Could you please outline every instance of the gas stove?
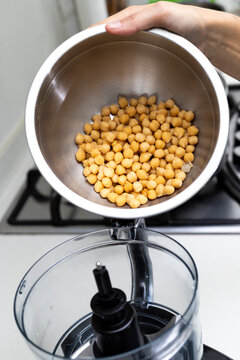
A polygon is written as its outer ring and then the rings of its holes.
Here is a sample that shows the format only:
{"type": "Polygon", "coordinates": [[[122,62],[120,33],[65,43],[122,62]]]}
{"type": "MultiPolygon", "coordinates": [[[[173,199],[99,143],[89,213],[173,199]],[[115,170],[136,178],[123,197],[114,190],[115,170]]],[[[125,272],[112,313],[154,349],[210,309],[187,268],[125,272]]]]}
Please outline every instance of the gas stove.
{"type": "MultiPolygon", "coordinates": [[[[231,85],[229,88],[228,99],[231,117],[230,124],[229,139],[224,158],[218,170],[202,190],[190,200],[177,208],[167,213],[152,217],[146,218],[146,227],[165,233],[200,233],[240,233],[240,85],[231,85]]],[[[37,169],[31,169],[26,176],[26,180],[20,192],[0,223],[0,233],[59,233],[63,232],[79,234],[93,230],[112,226],[112,220],[86,211],[71,204],[54,191],[41,175],[37,169]]]]}

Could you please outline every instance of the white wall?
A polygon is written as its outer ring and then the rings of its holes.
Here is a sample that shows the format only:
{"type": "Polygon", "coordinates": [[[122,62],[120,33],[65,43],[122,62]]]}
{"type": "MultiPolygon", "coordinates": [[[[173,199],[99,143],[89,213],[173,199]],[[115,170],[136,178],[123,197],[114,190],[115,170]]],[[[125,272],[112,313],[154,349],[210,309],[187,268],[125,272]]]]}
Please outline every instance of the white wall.
{"type": "Polygon", "coordinates": [[[79,30],[75,7],[72,0],[0,0],[0,196],[1,204],[8,202],[16,191],[16,187],[24,181],[25,175],[24,166],[27,167],[31,160],[26,142],[24,128],[24,115],[26,99],[33,79],[37,71],[46,57],[62,42],[68,37],[79,30]]]}
{"type": "Polygon", "coordinates": [[[4,141],[15,125],[23,116],[26,98],[31,83],[36,72],[43,61],[54,48],[66,38],[65,30],[62,24],[62,17],[56,2],[52,0],[1,0],[0,5],[0,148],[4,141]]]}

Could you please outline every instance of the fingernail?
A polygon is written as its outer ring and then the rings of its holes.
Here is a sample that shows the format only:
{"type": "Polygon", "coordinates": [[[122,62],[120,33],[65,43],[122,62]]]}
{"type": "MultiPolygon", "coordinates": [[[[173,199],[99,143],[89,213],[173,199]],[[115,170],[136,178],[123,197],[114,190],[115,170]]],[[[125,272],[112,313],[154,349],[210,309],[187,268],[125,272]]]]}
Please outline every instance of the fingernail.
{"type": "Polygon", "coordinates": [[[113,29],[117,29],[121,27],[122,26],[121,22],[117,21],[118,22],[110,22],[106,25],[110,28],[113,29]]]}

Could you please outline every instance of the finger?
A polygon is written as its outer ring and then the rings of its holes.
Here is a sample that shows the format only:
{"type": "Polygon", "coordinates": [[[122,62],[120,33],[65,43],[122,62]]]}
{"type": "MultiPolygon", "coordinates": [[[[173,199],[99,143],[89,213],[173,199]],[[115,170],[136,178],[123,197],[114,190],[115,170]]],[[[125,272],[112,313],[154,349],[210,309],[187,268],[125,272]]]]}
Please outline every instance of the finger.
{"type": "Polygon", "coordinates": [[[97,26],[95,25],[105,24],[109,22],[114,22],[121,21],[125,18],[132,15],[133,14],[138,12],[141,11],[142,8],[146,6],[146,5],[142,6],[132,6],[128,7],[121,11],[107,18],[92,25],[90,26],[97,26]]]}
{"type": "Polygon", "coordinates": [[[152,27],[157,26],[167,27],[166,19],[168,18],[166,15],[166,11],[168,11],[168,7],[160,3],[155,4],[147,5],[139,7],[139,9],[135,9],[135,11],[128,13],[122,14],[122,16],[114,19],[113,22],[111,18],[106,24],[106,30],[111,33],[119,35],[129,35],[134,33],[138,31],[148,29],[152,27]]]}

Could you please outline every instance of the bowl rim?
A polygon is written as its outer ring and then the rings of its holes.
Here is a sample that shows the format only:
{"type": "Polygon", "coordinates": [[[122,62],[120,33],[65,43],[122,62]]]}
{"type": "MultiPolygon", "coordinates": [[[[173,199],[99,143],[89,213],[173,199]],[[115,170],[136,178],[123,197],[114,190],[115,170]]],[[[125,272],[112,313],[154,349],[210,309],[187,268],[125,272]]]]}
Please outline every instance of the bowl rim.
{"type": "Polygon", "coordinates": [[[33,81],[27,100],[25,115],[25,128],[28,144],[33,158],[43,176],[52,187],[61,195],[75,205],[86,210],[106,217],[127,219],[145,217],[151,216],[166,212],[184,203],[197,193],[210,179],[217,169],[224,152],[226,146],[229,124],[229,112],[227,100],[223,85],[214,67],[203,53],[194,45],[184,38],[176,34],[160,28],[154,28],[146,31],[165,38],[173,42],[190,53],[193,58],[198,62],[205,72],[212,84],[216,95],[219,108],[219,115],[220,119],[219,132],[215,148],[208,163],[199,176],[184,190],[178,194],[158,204],[141,207],[135,209],[129,208],[129,209],[98,204],[83,197],[69,188],[56,176],[47,163],[39,147],[35,126],[35,112],[38,95],[44,80],[56,62],[70,49],[80,42],[88,38],[105,33],[106,33],[105,24],[101,24],[82,31],[69,38],[54,50],[45,61],[39,70],[33,81]]]}

